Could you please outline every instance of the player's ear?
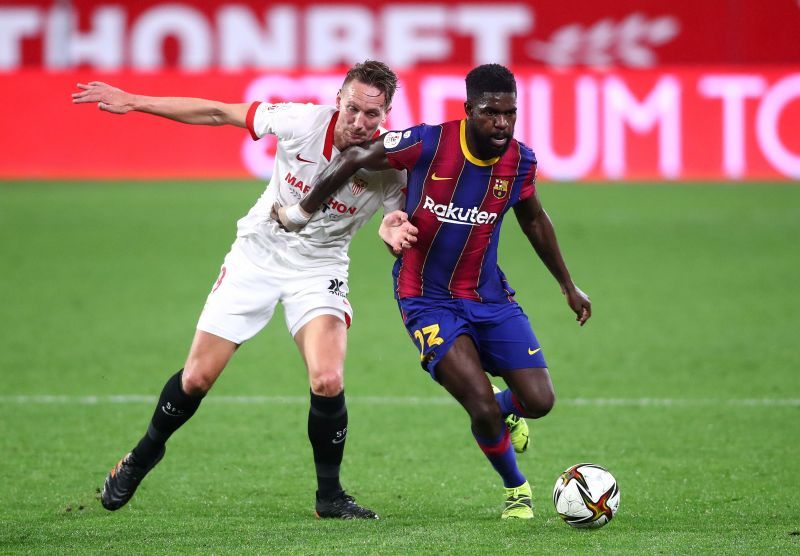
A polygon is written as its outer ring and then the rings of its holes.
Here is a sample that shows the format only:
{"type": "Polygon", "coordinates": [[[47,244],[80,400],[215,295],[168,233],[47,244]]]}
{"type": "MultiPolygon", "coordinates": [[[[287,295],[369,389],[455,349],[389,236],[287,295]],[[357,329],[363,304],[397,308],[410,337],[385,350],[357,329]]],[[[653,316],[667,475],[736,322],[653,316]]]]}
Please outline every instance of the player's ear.
{"type": "Polygon", "coordinates": [[[337,110],[340,110],[341,98],[341,88],[337,93],[335,107],[336,105],[337,110]]]}
{"type": "Polygon", "coordinates": [[[471,102],[469,100],[464,102],[464,107],[466,116],[469,116],[472,111],[473,107],[471,102]]]}
{"type": "Polygon", "coordinates": [[[384,112],[380,123],[383,124],[386,120],[390,112],[391,112],[392,107],[391,105],[387,107],[384,112]]]}

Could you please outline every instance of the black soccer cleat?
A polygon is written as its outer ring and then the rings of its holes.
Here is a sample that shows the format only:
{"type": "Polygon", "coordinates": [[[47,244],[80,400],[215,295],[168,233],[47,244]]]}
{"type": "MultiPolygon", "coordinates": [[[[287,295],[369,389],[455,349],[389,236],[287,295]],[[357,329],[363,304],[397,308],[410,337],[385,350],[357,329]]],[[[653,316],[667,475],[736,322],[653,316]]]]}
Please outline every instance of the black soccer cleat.
{"type": "Polygon", "coordinates": [[[132,451],[124,457],[112,468],[105,481],[101,496],[102,507],[110,511],[114,511],[122,507],[130,501],[143,478],[163,458],[165,451],[165,446],[150,466],[139,466],[132,451]]]}
{"type": "Polygon", "coordinates": [[[316,503],[316,517],[321,518],[360,519],[379,519],[378,515],[370,509],[363,507],[356,503],[353,497],[349,495],[344,491],[341,491],[331,498],[321,499],[317,492],[316,503]]]}

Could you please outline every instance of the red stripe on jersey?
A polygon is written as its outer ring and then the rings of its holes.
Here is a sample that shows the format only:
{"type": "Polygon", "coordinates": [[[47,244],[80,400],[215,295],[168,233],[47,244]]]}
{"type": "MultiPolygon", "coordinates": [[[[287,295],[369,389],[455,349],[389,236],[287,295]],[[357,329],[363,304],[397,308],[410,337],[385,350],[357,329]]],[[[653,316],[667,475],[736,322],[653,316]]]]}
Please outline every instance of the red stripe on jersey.
{"type": "Polygon", "coordinates": [[[256,141],[260,139],[260,138],[255,131],[254,126],[254,119],[256,111],[261,102],[255,100],[250,106],[246,115],[246,126],[249,131],[252,138],[256,141]]]}
{"type": "MultiPolygon", "coordinates": [[[[499,221],[489,224],[481,224],[473,227],[463,249],[458,262],[455,267],[448,286],[454,297],[481,300],[478,290],[485,256],[488,251],[493,232],[500,222],[499,221]]],[[[479,210],[503,215],[512,192],[512,188],[518,169],[521,156],[519,144],[514,140],[499,161],[492,166],[492,173],[486,186],[486,192],[479,210]]]]}
{"type": "MultiPolygon", "coordinates": [[[[436,204],[449,204],[453,197],[464,163],[464,159],[460,152],[459,127],[445,124],[442,128],[431,163],[426,172],[426,177],[417,205],[411,215],[410,222],[419,229],[417,241],[412,248],[404,253],[398,276],[398,294],[400,298],[421,296],[424,292],[423,276],[430,248],[443,225],[432,211],[423,208],[426,198],[430,197],[436,204]],[[433,180],[433,174],[445,179],[433,180]],[[451,155],[455,152],[456,156],[451,155]]],[[[417,144],[421,153],[422,142],[417,144]]],[[[419,158],[419,154],[415,154],[414,161],[419,158]]]]}
{"type": "Polygon", "coordinates": [[[396,151],[386,152],[387,159],[391,166],[398,170],[411,170],[421,155],[422,149],[422,142],[419,141],[405,148],[396,151]]]}
{"type": "Polygon", "coordinates": [[[326,132],[323,150],[323,155],[325,159],[330,161],[332,156],[332,151],[334,144],[334,130],[338,117],[339,113],[337,110],[332,116],[330,121],[326,132]]]}

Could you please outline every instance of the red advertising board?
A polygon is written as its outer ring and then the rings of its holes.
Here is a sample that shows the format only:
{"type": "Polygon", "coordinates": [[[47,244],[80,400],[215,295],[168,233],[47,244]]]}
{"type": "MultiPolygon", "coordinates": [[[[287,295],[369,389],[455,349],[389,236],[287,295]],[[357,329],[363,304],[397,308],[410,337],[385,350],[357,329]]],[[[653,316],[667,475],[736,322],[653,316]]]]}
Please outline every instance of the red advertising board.
{"type": "Polygon", "coordinates": [[[493,62],[516,66],[541,65],[556,67],[625,67],[646,68],[679,64],[800,64],[800,2],[794,0],[609,0],[602,2],[582,0],[542,0],[489,2],[485,0],[406,0],[347,2],[308,0],[274,3],[257,0],[216,1],[192,0],[22,0],[0,5],[0,71],[12,71],[23,67],[56,69],[88,67],[98,70],[140,70],[181,69],[199,71],[222,69],[330,70],[369,58],[381,59],[397,70],[442,65],[471,65],[493,62]]]}
{"type": "MultiPolygon", "coordinates": [[[[659,70],[555,71],[517,70],[519,116],[515,136],[535,149],[543,178],[564,180],[632,179],[653,180],[724,179],[800,179],[800,73],[790,68],[675,68],[659,70]]],[[[268,138],[254,143],[245,130],[239,128],[190,126],[143,114],[111,115],[89,105],[71,105],[70,95],[77,83],[98,79],[141,94],[206,97],[228,102],[293,101],[332,103],[341,83],[342,73],[151,73],[44,72],[32,70],[0,76],[0,101],[3,153],[0,159],[0,178],[73,178],[180,177],[193,178],[270,176],[273,144],[268,138]]],[[[403,72],[387,126],[398,130],[421,122],[433,123],[463,117],[464,75],[470,67],[452,67],[431,71],[403,72]]]]}

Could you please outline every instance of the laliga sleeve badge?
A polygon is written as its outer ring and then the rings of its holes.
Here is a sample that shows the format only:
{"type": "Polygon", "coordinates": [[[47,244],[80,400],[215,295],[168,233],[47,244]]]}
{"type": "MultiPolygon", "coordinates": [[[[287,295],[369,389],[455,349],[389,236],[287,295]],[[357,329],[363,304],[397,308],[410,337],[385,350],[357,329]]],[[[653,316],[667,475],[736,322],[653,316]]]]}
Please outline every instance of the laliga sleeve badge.
{"type": "Polygon", "coordinates": [[[400,132],[388,132],[384,137],[384,147],[388,149],[394,148],[398,145],[400,141],[402,136],[400,132]]]}

